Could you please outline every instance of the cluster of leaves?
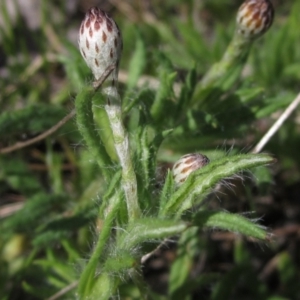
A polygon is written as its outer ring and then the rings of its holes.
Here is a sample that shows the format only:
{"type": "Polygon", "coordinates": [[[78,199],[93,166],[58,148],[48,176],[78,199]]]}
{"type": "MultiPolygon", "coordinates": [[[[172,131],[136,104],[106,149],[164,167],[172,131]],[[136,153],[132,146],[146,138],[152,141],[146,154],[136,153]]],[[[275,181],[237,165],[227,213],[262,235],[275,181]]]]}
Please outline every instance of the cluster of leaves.
{"type": "MultiPolygon", "coordinates": [[[[263,134],[252,125],[289,104],[298,91],[300,51],[297,26],[300,1],[296,1],[282,17],[285,23],[275,22],[274,27],[259,44],[254,44],[246,65],[251,75],[240,76],[244,64],[237,65],[224,80],[203,90],[199,89],[199,80],[210,66],[221,58],[234,29],[231,23],[226,29],[221,22],[215,22],[211,42],[207,40],[208,29],[197,26],[192,13],[196,0],[183,4],[166,1],[165,11],[161,9],[157,13],[164,22],[142,20],[138,31],[135,24],[122,18],[118,22],[122,29],[125,47],[122,67],[128,69],[127,85],[121,85],[124,117],[130,136],[139,189],[139,197],[143,218],[127,225],[126,209],[120,189],[120,174],[114,162],[111,169],[115,174],[107,187],[90,152],[83,146],[75,155],[72,146],[82,142],[75,123],[70,123],[53,136],[35,147],[0,157],[0,192],[7,205],[15,195],[25,203],[21,209],[1,222],[0,251],[0,299],[45,299],[67,286],[75,286],[77,278],[82,277],[79,289],[83,294],[100,293],[107,299],[119,284],[121,296],[140,299],[137,288],[144,290],[136,274],[130,271],[137,266],[142,256],[156,248],[162,240],[182,233],[178,243],[177,257],[172,266],[169,279],[169,296],[173,299],[191,299],[193,292],[214,283],[211,299],[239,298],[244,289],[251,292],[252,299],[275,299],[267,286],[257,280],[249,259],[250,254],[242,240],[236,240],[234,257],[235,267],[222,278],[215,272],[207,272],[192,278],[190,271],[198,254],[209,247],[203,244],[199,235],[204,228],[230,230],[265,241],[269,237],[264,229],[243,216],[218,210],[209,210],[203,201],[216,183],[243,170],[270,163],[273,159],[266,155],[228,154],[214,149],[225,140],[241,139],[245,136],[263,134]],[[211,157],[211,164],[194,173],[179,189],[175,186],[171,173],[159,176],[156,171],[160,162],[173,163],[182,153],[200,151],[211,157]],[[158,87],[144,86],[137,88],[143,74],[150,74],[160,82],[158,87]],[[88,264],[81,260],[95,243],[94,254],[88,264]],[[111,237],[111,226],[122,228],[111,237]],[[124,281],[133,278],[135,286],[124,281]],[[44,174],[33,166],[41,166],[44,174]],[[174,4],[177,12],[171,11],[174,4]],[[99,269],[101,274],[94,278],[99,269]]],[[[41,67],[32,75],[28,69],[31,65],[26,36],[17,38],[13,31],[22,29],[20,24],[10,25],[7,9],[3,9],[3,16],[9,26],[3,31],[1,43],[7,60],[5,67],[10,71],[0,84],[3,94],[0,103],[1,110],[0,121],[1,148],[25,137],[32,137],[53,125],[67,112],[70,104],[70,93],[79,93],[91,76],[76,47],[68,42],[59,42],[68,55],[56,54],[53,62],[49,58],[49,26],[55,28],[63,25],[46,17],[54,7],[63,15],[64,7],[42,6],[43,20],[41,28],[36,36],[35,44],[41,57],[41,67]],[[53,81],[60,79],[66,84],[53,92],[53,81]],[[19,53],[15,53],[16,40],[23,45],[19,53]],[[9,58],[16,54],[23,56],[20,62],[9,58]]],[[[283,297],[299,297],[299,292],[294,289],[297,273],[288,253],[283,252],[278,255],[280,279],[285,288],[282,293],[283,297]]],[[[291,157],[298,163],[296,139],[289,137],[297,132],[289,124],[281,130],[280,140],[275,140],[269,149],[279,158],[291,157]],[[288,143],[293,150],[283,149],[288,143]]],[[[215,1],[205,1],[201,9],[217,16],[227,4],[220,4],[215,1]]],[[[110,136],[100,130],[99,134],[112,161],[117,161],[110,136]]],[[[100,110],[94,112],[96,127],[105,128],[104,112],[100,110]]],[[[60,298],[76,297],[73,289],[60,298]]],[[[258,183],[267,177],[256,171],[258,183]]],[[[81,22],[74,17],[75,29],[81,22]]],[[[65,40],[65,32],[59,35],[61,41],[65,40]]],[[[166,298],[156,295],[155,299],[166,298]]]]}

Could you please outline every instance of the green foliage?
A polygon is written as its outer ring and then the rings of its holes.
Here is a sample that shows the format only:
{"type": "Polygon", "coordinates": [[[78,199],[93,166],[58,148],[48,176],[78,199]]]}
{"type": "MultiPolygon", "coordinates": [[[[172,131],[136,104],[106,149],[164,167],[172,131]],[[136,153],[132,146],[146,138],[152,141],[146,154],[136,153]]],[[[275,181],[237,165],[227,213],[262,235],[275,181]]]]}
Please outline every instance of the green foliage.
{"type": "Polygon", "coordinates": [[[0,116],[0,134],[3,139],[2,141],[18,137],[22,134],[34,135],[43,131],[49,128],[54,124],[58,122],[64,116],[66,112],[60,107],[56,107],[52,105],[43,104],[37,104],[28,106],[22,109],[14,111],[3,112],[0,116]]]}
{"type": "Polygon", "coordinates": [[[101,139],[98,133],[94,128],[93,117],[92,102],[93,92],[91,88],[86,88],[81,91],[77,96],[75,102],[77,113],[77,122],[78,128],[83,137],[84,137],[89,149],[105,175],[107,178],[108,174],[107,165],[109,165],[110,159],[104,147],[101,143],[101,139]]]}
{"type": "MultiPolygon", "coordinates": [[[[130,299],[241,299],[247,294],[248,299],[299,299],[297,256],[283,249],[285,241],[269,245],[273,224],[262,218],[260,198],[267,200],[272,197],[273,182],[283,173],[284,182],[299,182],[299,126],[297,116],[282,127],[265,149],[273,155],[248,153],[277,117],[279,111],[287,107],[298,93],[300,74],[299,0],[279,6],[273,27],[258,41],[245,41],[234,35],[234,13],[237,7],[235,1],[178,1],[168,0],[163,3],[156,1],[141,6],[136,0],[116,7],[115,14],[124,39],[124,58],[121,62],[122,73],[127,79],[119,83],[122,111],[115,121],[124,123],[129,140],[133,171],[137,181],[138,208],[142,214],[134,219],[128,211],[124,175],[117,152],[110,119],[105,109],[106,97],[91,87],[92,76],[75,45],[66,38],[77,32],[81,19],[65,4],[43,2],[39,10],[42,19],[37,30],[30,29],[18,3],[15,18],[10,13],[10,9],[4,2],[0,4],[0,74],[1,78],[0,149],[42,133],[62,119],[74,105],[77,117],[44,141],[0,156],[0,300],[28,299],[50,299],[54,294],[64,291],[59,299],[109,299],[115,297],[130,299]],[[176,254],[168,264],[168,286],[161,291],[152,290],[147,284],[146,273],[154,254],[164,255],[163,243],[169,245],[170,240],[176,241],[176,254]],[[191,173],[181,185],[174,180],[172,166],[182,155],[191,152],[201,152],[209,157],[211,163],[191,173]],[[278,288],[272,290],[272,283],[266,279],[268,271],[278,282],[278,288]],[[215,234],[228,234],[221,244],[213,240],[215,234]],[[273,169],[268,166],[275,161],[274,157],[281,159],[281,165],[273,169]],[[259,213],[254,220],[248,216],[249,207],[259,213]],[[249,177],[243,187],[239,179],[249,177]],[[253,251],[253,241],[261,245],[253,251]],[[226,253],[229,243],[234,253],[226,253]],[[292,168],[291,174],[284,174],[292,168]],[[275,266],[272,272],[268,266],[275,266]]],[[[291,213],[293,223],[297,218],[297,212],[291,213]]],[[[267,210],[276,210],[275,206],[266,205],[267,210]]]]}
{"type": "Polygon", "coordinates": [[[2,157],[0,158],[1,166],[0,174],[1,188],[1,192],[5,192],[7,190],[12,189],[20,192],[26,196],[30,196],[35,194],[39,192],[41,188],[41,186],[37,179],[34,175],[29,169],[25,162],[17,157],[13,160],[6,160],[2,157]]]}
{"type": "Polygon", "coordinates": [[[196,213],[194,217],[194,224],[201,227],[215,228],[224,229],[243,234],[257,239],[266,240],[267,238],[267,234],[264,228],[260,227],[248,220],[243,217],[236,214],[231,214],[223,212],[203,211],[199,211],[201,212],[196,213]]]}
{"type": "Polygon", "coordinates": [[[33,228],[37,229],[37,226],[43,224],[45,218],[50,219],[49,212],[53,211],[51,208],[62,203],[62,201],[65,197],[54,195],[53,196],[42,193],[40,193],[27,200],[26,204],[18,213],[7,220],[5,224],[4,228],[12,230],[19,232],[32,232],[33,228]],[[22,218],[19,217],[22,216],[22,218]]]}
{"type": "Polygon", "coordinates": [[[130,61],[128,72],[129,75],[127,83],[127,93],[131,93],[129,92],[135,87],[140,76],[141,76],[146,64],[146,47],[144,41],[140,32],[137,32],[136,37],[136,42],[134,52],[132,53],[132,57],[130,61]]]}
{"type": "Polygon", "coordinates": [[[87,80],[87,77],[90,75],[88,67],[85,65],[79,52],[77,47],[76,47],[72,44],[71,43],[66,41],[65,43],[65,47],[68,51],[68,55],[62,55],[58,58],[63,65],[67,74],[69,82],[70,82],[72,89],[78,93],[80,92],[87,80]]]}
{"type": "Polygon", "coordinates": [[[191,174],[189,177],[177,191],[171,196],[166,205],[161,208],[160,215],[163,216],[177,214],[178,217],[186,210],[192,208],[193,205],[201,203],[204,197],[200,197],[200,201],[195,200],[196,197],[203,196],[218,182],[222,179],[236,174],[238,171],[264,164],[271,163],[273,159],[269,156],[265,155],[238,155],[234,156],[231,156],[219,159],[212,162],[206,166],[191,174]]]}

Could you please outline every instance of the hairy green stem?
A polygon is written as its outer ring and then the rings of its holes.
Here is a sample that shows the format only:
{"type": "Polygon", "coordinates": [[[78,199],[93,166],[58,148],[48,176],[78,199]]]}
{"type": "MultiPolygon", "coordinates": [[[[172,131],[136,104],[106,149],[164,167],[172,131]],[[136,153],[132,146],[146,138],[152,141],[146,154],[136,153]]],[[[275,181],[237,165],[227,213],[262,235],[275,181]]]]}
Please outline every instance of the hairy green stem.
{"type": "Polygon", "coordinates": [[[116,217],[122,197],[121,192],[119,191],[113,195],[110,199],[109,204],[110,202],[110,208],[107,212],[105,221],[98,240],[92,256],[89,261],[80,278],[78,288],[78,292],[81,297],[80,299],[86,299],[85,297],[89,295],[92,291],[95,280],[95,272],[98,264],[99,258],[100,258],[107,243],[107,241],[111,235],[111,231],[113,222],[116,217]]]}
{"type": "Polygon", "coordinates": [[[237,80],[250,50],[253,40],[244,37],[236,31],[234,35],[221,60],[213,65],[204,76],[200,82],[196,86],[194,94],[195,96],[193,102],[198,101],[203,98],[203,95],[208,96],[206,90],[210,87],[222,85],[226,86],[226,89],[230,87],[235,80],[237,80]]]}
{"type": "Polygon", "coordinates": [[[141,214],[138,202],[137,189],[137,184],[136,175],[133,166],[130,152],[129,139],[122,120],[121,101],[119,94],[115,85],[112,84],[103,89],[103,93],[107,96],[107,102],[104,106],[106,112],[109,120],[112,132],[115,147],[119,160],[120,164],[122,168],[122,185],[124,192],[127,205],[129,220],[132,221],[138,218],[142,215],[141,214]]]}
{"type": "Polygon", "coordinates": [[[236,31],[234,35],[232,40],[229,45],[221,60],[215,64],[214,64],[201,81],[201,88],[206,87],[213,83],[224,76],[230,69],[232,67],[236,64],[240,64],[248,53],[252,44],[253,40],[247,39],[240,34],[236,31]]]}

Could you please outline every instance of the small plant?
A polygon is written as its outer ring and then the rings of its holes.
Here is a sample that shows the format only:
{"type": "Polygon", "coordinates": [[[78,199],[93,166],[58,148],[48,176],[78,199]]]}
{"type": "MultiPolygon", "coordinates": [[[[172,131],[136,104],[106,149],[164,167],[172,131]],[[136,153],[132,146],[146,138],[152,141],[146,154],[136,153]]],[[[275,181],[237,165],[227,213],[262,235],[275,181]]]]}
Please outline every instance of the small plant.
{"type": "Polygon", "coordinates": [[[254,0],[250,0],[244,2],[239,9],[237,15],[237,32],[246,38],[251,39],[257,38],[263,34],[269,29],[273,22],[274,12],[272,4],[268,1],[263,0],[261,1],[254,0]]]}
{"type": "Polygon", "coordinates": [[[246,0],[239,8],[231,1],[133,1],[107,1],[105,9],[115,6],[114,18],[98,7],[88,9],[82,21],[79,13],[86,4],[82,1],[40,1],[35,12],[29,1],[4,1],[0,6],[0,89],[0,300],[134,299],[177,300],[208,299],[214,300],[237,299],[300,299],[297,242],[299,219],[298,183],[300,178],[299,157],[299,121],[294,109],[300,104],[299,85],[300,38],[299,23],[300,0],[289,3],[276,3],[276,21],[270,0],[246,0]],[[38,16],[35,27],[28,25],[33,16],[38,16]],[[279,159],[275,169],[268,167],[273,161],[279,159]],[[10,14],[15,4],[15,15],[10,14]]]}
{"type": "MultiPolygon", "coordinates": [[[[118,294],[117,290],[122,280],[132,280],[140,290],[140,299],[147,299],[153,297],[143,281],[141,270],[143,258],[156,249],[164,239],[186,233],[195,228],[201,229],[207,227],[233,231],[262,240],[268,240],[268,234],[262,227],[240,215],[217,211],[211,211],[202,204],[205,197],[219,181],[232,176],[243,170],[272,163],[274,158],[263,154],[242,154],[222,157],[210,162],[206,156],[199,154],[189,154],[182,157],[164,177],[164,182],[158,192],[153,175],[156,171],[157,152],[167,133],[161,129],[170,126],[170,114],[166,119],[162,119],[166,105],[161,98],[157,98],[149,107],[137,111],[140,115],[133,140],[129,140],[129,135],[124,125],[125,115],[122,111],[122,100],[118,91],[118,71],[122,45],[121,35],[117,25],[106,13],[97,8],[93,8],[88,11],[79,31],[79,40],[80,52],[93,73],[95,80],[93,87],[86,87],[79,93],[75,101],[78,127],[90,151],[98,163],[106,182],[107,190],[102,197],[102,202],[99,212],[99,217],[103,223],[90,259],[82,272],[78,287],[79,299],[107,299],[118,294]],[[103,108],[110,127],[114,150],[117,154],[117,162],[113,161],[105,141],[94,130],[101,121],[96,122],[96,111],[103,108]],[[141,165],[135,166],[133,161],[139,161],[141,165]]],[[[217,78],[222,77],[236,63],[241,51],[241,44],[244,49],[249,46],[249,40],[266,31],[272,21],[272,7],[268,1],[248,1],[240,8],[238,16],[238,29],[235,38],[239,40],[239,45],[234,41],[229,51],[218,65],[211,70],[201,83],[202,87],[215,82],[217,78]],[[260,14],[259,9],[255,5],[264,8],[264,12],[260,14]],[[228,60],[228,54],[232,59],[228,60]]],[[[134,107],[126,110],[129,116],[134,107]]],[[[169,131],[174,129],[174,123],[169,131]]]]}

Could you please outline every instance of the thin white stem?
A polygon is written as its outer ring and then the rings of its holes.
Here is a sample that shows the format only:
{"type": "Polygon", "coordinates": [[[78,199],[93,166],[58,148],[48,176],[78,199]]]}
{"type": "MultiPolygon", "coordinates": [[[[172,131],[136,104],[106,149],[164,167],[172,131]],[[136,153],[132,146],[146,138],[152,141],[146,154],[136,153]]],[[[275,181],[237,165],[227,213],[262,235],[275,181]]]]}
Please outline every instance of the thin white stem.
{"type": "Polygon", "coordinates": [[[62,289],[58,292],[49,298],[45,299],[48,300],[54,300],[58,299],[67,293],[71,290],[77,287],[78,285],[78,281],[79,280],[75,281],[64,288],[62,289]]]}
{"type": "Polygon", "coordinates": [[[146,254],[141,257],[141,264],[143,264],[150,258],[155,254],[166,244],[167,240],[166,238],[165,240],[160,243],[154,250],[146,254]]]}
{"type": "Polygon", "coordinates": [[[286,109],[279,118],[268,131],[262,138],[257,145],[253,148],[252,153],[259,153],[283,124],[292,113],[297,107],[300,103],[300,92],[295,99],[292,102],[286,109]]]}
{"type": "Polygon", "coordinates": [[[122,168],[122,187],[123,187],[126,200],[129,217],[130,221],[134,220],[140,216],[140,211],[138,203],[136,175],[134,171],[131,157],[130,153],[130,149],[128,136],[123,124],[122,117],[121,104],[121,100],[118,92],[116,86],[110,85],[103,90],[103,92],[107,97],[107,102],[105,106],[105,109],[109,119],[112,131],[115,148],[119,159],[120,164],[122,168]]]}

